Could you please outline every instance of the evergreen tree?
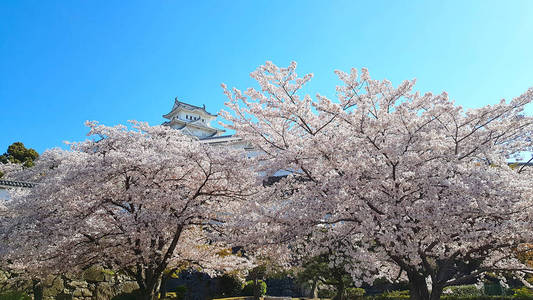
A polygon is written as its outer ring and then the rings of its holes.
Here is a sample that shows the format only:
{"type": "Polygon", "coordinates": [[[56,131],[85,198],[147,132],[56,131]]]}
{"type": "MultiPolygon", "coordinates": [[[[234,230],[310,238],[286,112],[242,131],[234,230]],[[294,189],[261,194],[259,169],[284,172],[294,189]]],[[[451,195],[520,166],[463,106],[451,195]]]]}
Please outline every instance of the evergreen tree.
{"type": "Polygon", "coordinates": [[[15,142],[9,146],[5,154],[0,155],[0,162],[5,164],[8,163],[13,163],[22,164],[26,167],[31,167],[34,165],[34,161],[40,156],[37,151],[31,148],[26,148],[22,142],[15,142]]]}

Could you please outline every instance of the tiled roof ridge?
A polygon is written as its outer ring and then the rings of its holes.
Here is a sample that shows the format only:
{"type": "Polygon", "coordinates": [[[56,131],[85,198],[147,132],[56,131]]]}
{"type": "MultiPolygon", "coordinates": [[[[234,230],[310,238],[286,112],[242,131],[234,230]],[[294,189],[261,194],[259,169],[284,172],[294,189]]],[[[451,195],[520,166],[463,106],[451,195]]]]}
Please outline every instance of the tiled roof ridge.
{"type": "Polygon", "coordinates": [[[224,135],[222,136],[213,136],[200,138],[200,140],[209,140],[214,139],[231,138],[237,138],[233,136],[235,135],[224,135]]]}
{"type": "Polygon", "coordinates": [[[180,104],[185,106],[189,106],[193,108],[200,109],[204,110],[205,112],[205,105],[202,106],[202,107],[188,103],[180,100],[176,100],[178,105],[180,104]]]}
{"type": "Polygon", "coordinates": [[[21,187],[30,188],[35,186],[35,184],[34,183],[19,181],[8,180],[4,180],[0,179],[0,185],[14,187],[21,187]]]}
{"type": "Polygon", "coordinates": [[[174,103],[173,110],[172,108],[171,112],[175,109],[180,106],[191,109],[196,110],[196,109],[201,110],[204,112],[208,115],[213,116],[217,116],[217,114],[213,114],[208,112],[206,109],[206,108],[205,104],[201,106],[194,105],[183,101],[178,100],[178,97],[176,97],[174,103]]]}

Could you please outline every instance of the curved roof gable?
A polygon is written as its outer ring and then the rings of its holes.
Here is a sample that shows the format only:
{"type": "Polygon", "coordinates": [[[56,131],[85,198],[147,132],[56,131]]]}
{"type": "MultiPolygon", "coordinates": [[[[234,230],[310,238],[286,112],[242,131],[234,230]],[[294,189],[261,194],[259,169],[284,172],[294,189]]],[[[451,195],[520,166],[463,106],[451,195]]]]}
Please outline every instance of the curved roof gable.
{"type": "Polygon", "coordinates": [[[170,119],[175,112],[184,109],[184,110],[193,111],[197,112],[206,116],[217,117],[217,115],[216,114],[212,114],[206,111],[205,109],[205,105],[202,106],[202,107],[194,105],[179,101],[177,97],[176,96],[175,101],[172,110],[168,113],[162,116],[165,118],[170,119]]]}

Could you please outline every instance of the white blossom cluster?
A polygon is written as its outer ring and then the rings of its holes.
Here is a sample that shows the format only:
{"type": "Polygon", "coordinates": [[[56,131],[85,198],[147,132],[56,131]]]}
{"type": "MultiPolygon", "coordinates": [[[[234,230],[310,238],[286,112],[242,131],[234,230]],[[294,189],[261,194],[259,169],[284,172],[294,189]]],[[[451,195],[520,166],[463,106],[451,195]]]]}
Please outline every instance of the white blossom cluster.
{"type": "Polygon", "coordinates": [[[2,230],[7,242],[3,244],[8,250],[10,267],[22,269],[31,275],[70,272],[94,264],[101,264],[109,268],[124,271],[137,281],[149,298],[158,288],[162,273],[179,265],[201,266],[202,270],[210,272],[249,267],[247,260],[231,252],[231,246],[224,242],[225,223],[243,203],[252,190],[253,177],[248,174],[249,168],[242,152],[206,146],[195,139],[165,126],[151,127],[144,123],[132,122],[132,129],[125,126],[108,127],[89,121],[91,140],[71,144],[71,150],[54,149],[43,153],[34,167],[11,175],[11,178],[23,179],[36,183],[34,188],[13,194],[6,208],[13,214],[3,219],[2,230]]]}
{"type": "Polygon", "coordinates": [[[261,88],[250,88],[245,91],[223,88],[229,100],[223,116],[230,121],[228,127],[258,150],[256,171],[267,178],[282,170],[291,174],[264,189],[249,213],[255,216],[255,230],[259,231],[259,243],[269,244],[305,241],[313,251],[341,242],[345,244],[337,249],[357,262],[358,268],[350,269],[357,283],[385,276],[391,279],[408,278],[418,299],[430,299],[425,279],[430,280],[432,293],[439,296],[444,287],[468,281],[487,271],[530,269],[515,258],[518,245],[531,241],[532,191],[531,177],[522,172],[527,169],[510,167],[507,160],[515,155],[531,152],[533,143],[532,128],[533,118],[523,115],[523,107],[533,100],[533,88],[511,101],[466,111],[449,99],[447,94],[421,94],[413,91],[415,81],[405,81],[395,88],[390,81],[373,80],[366,69],[336,72],[342,83],[337,89],[337,101],[318,94],[314,97],[302,94],[303,87],[312,77],[311,73],[298,78],[295,63],[284,69],[268,62],[251,74],[261,88]]]}
{"type": "Polygon", "coordinates": [[[527,165],[508,165],[508,159],[533,151],[533,118],[523,114],[524,106],[533,100],[533,89],[510,101],[476,109],[464,110],[449,99],[445,92],[439,95],[414,93],[414,81],[405,81],[395,88],[390,81],[373,80],[366,69],[347,73],[335,71],[343,85],[338,86],[336,101],[319,94],[312,98],[302,92],[313,75],[297,76],[295,62],[285,69],[268,62],[251,74],[261,88],[224,90],[229,100],[222,115],[228,122],[225,126],[254,148],[254,156],[229,147],[212,147],[169,127],[133,122],[131,126],[108,127],[89,121],[89,140],[71,144],[70,151],[55,149],[43,153],[33,168],[9,172],[9,178],[33,182],[35,188],[15,192],[9,201],[0,206],[2,264],[34,274],[68,272],[96,263],[125,272],[136,279],[147,299],[153,299],[165,270],[185,266],[197,266],[211,273],[251,267],[253,256],[275,258],[280,265],[291,265],[308,256],[330,253],[330,266],[346,268],[357,285],[383,277],[393,280],[409,280],[413,299],[438,299],[446,287],[482,278],[486,274],[513,271],[522,279],[532,271],[518,256],[533,244],[532,225],[533,221],[531,171],[527,165]],[[244,247],[245,256],[232,252],[234,246],[244,247]]]}

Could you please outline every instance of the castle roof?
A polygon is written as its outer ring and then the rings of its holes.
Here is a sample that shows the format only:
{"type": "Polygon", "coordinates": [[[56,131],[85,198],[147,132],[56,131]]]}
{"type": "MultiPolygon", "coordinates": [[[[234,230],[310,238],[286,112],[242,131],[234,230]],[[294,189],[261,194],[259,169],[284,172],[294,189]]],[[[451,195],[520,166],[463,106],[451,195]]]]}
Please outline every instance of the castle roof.
{"type": "Polygon", "coordinates": [[[4,180],[0,180],[0,188],[2,188],[9,187],[9,188],[13,187],[17,187],[30,188],[36,185],[33,183],[26,182],[20,181],[4,180]]]}
{"type": "Polygon", "coordinates": [[[170,119],[175,112],[179,110],[186,110],[200,113],[200,114],[213,117],[217,117],[217,115],[216,114],[212,114],[206,111],[205,106],[204,104],[202,107],[186,103],[178,100],[176,96],[175,101],[172,110],[168,113],[162,116],[165,118],[170,119]]]}

